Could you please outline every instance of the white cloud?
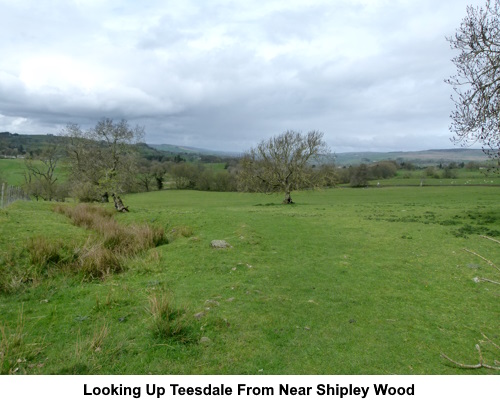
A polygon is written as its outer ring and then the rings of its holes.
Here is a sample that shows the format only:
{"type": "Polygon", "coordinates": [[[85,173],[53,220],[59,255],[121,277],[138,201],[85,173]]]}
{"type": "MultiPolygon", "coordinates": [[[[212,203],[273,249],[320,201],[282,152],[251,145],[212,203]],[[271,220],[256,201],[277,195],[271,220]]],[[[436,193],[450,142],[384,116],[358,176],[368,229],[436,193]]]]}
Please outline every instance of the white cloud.
{"type": "Polygon", "coordinates": [[[442,81],[453,72],[450,50],[444,36],[452,35],[463,17],[469,0],[418,1],[356,0],[282,0],[237,2],[226,0],[208,2],[192,0],[180,2],[155,0],[144,2],[115,0],[103,2],[95,0],[61,1],[0,0],[0,97],[1,129],[16,128],[16,132],[36,133],[58,128],[68,121],[88,124],[105,115],[145,125],[149,142],[182,143],[209,148],[230,150],[248,148],[263,138],[290,129],[323,131],[332,149],[416,149],[432,147],[451,147],[448,130],[451,90],[442,81]]]}

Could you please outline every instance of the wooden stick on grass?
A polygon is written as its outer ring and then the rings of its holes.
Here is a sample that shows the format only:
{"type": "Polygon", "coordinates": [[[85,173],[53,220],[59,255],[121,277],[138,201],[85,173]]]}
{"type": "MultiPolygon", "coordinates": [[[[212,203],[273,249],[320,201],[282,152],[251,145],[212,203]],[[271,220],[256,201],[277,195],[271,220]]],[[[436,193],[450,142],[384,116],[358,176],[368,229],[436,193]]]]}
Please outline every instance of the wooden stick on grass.
{"type": "Polygon", "coordinates": [[[493,262],[486,258],[482,256],[477,253],[470,250],[466,248],[463,248],[463,250],[480,258],[485,261],[491,266],[500,271],[500,268],[496,266],[493,262]]]}
{"type": "MultiPolygon", "coordinates": [[[[469,369],[474,369],[485,368],[495,370],[500,370],[500,367],[494,366],[484,363],[481,351],[479,344],[475,344],[477,345],[475,346],[478,351],[479,355],[479,362],[480,363],[471,365],[458,362],[452,359],[443,353],[441,353],[441,356],[451,362],[457,365],[462,368],[469,369]]],[[[496,360],[494,364],[497,364],[496,360]]]]}

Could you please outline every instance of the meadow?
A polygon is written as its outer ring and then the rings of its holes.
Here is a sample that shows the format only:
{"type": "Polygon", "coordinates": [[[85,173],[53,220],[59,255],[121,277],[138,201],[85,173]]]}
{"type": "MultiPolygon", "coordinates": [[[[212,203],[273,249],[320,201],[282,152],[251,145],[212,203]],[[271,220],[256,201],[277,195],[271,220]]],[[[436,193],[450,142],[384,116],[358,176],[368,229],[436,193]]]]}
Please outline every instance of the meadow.
{"type": "MultiPolygon", "coordinates": [[[[497,187],[408,187],[338,188],[294,193],[294,205],[280,205],[281,195],[273,195],[169,190],[123,196],[131,212],[111,215],[123,229],[148,225],[165,230],[165,242],[125,257],[122,268],[108,274],[89,276],[61,264],[64,260],[33,260],[36,237],[57,244],[59,251],[71,256],[97,235],[96,230],[78,226],[54,207],[62,203],[18,201],[0,212],[0,333],[1,373],[24,374],[491,374],[499,372],[485,369],[463,370],[441,357],[442,353],[463,363],[476,364],[479,358],[474,346],[485,335],[499,343],[500,314],[498,285],[474,281],[477,277],[498,280],[498,270],[464,248],[500,263],[498,244],[480,235],[500,239],[500,215],[497,187]],[[222,238],[233,247],[215,250],[209,243],[222,238]]],[[[482,352],[486,363],[499,358],[497,349],[485,344],[482,352]]]]}
{"type": "MultiPolygon", "coordinates": [[[[5,182],[11,185],[17,186],[21,186],[25,183],[25,179],[24,174],[26,171],[26,167],[24,159],[0,159],[0,181],[5,182]]],[[[64,164],[60,164],[55,171],[56,176],[59,182],[64,182],[67,177],[67,169],[64,164]]],[[[35,161],[34,165],[42,169],[43,169],[43,165],[40,161],[35,161]]]]}

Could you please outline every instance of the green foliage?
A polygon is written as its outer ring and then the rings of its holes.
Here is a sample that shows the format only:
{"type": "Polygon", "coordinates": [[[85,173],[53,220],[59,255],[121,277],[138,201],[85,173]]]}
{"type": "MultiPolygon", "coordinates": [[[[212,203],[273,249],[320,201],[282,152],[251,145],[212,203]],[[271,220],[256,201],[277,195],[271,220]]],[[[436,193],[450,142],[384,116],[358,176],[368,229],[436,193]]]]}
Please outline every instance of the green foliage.
{"type": "Polygon", "coordinates": [[[350,183],[351,187],[366,187],[368,184],[368,167],[364,163],[353,169],[351,176],[350,177],[350,183]]]}
{"type": "Polygon", "coordinates": [[[225,164],[196,164],[181,162],[169,167],[169,172],[173,179],[176,189],[183,190],[218,191],[236,191],[237,187],[236,175],[233,171],[224,169],[225,164]]]}
{"type": "Polygon", "coordinates": [[[317,188],[323,186],[323,177],[315,175],[313,162],[317,162],[324,158],[329,152],[327,145],[323,140],[323,133],[316,131],[309,131],[305,136],[299,132],[289,130],[281,134],[262,141],[256,147],[251,149],[240,161],[240,167],[238,171],[238,186],[241,191],[260,192],[277,192],[284,193],[283,204],[292,204],[291,191],[310,188],[317,188]]]}

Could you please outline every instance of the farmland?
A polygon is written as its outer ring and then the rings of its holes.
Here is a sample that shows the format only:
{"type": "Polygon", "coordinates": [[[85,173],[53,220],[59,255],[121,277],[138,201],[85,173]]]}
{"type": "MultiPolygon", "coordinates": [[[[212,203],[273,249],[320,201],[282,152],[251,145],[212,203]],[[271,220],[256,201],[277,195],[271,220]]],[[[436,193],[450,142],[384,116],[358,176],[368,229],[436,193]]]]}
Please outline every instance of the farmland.
{"type": "MultiPolygon", "coordinates": [[[[465,373],[492,374],[495,370],[462,370],[441,357],[441,352],[464,363],[478,363],[474,345],[485,335],[498,342],[499,318],[498,289],[494,284],[473,282],[476,278],[498,279],[498,271],[467,249],[498,263],[498,245],[480,235],[499,237],[498,187],[409,187],[339,188],[295,193],[296,205],[280,205],[280,196],[273,195],[169,190],[123,196],[131,212],[113,216],[122,227],[150,224],[165,230],[169,242],[125,258],[122,271],[94,279],[55,263],[33,264],[30,241],[37,237],[62,243],[61,250],[80,249],[96,232],[73,225],[67,217],[53,210],[57,203],[19,201],[0,212],[0,272],[4,285],[0,298],[3,373],[50,374],[461,374],[465,373]],[[158,326],[166,326],[155,308],[161,304],[170,307],[169,318],[176,331],[158,334],[158,326]],[[233,247],[215,250],[210,245],[211,240],[225,240],[233,247]]],[[[491,346],[482,350],[486,362],[499,358],[491,346]]]]}

